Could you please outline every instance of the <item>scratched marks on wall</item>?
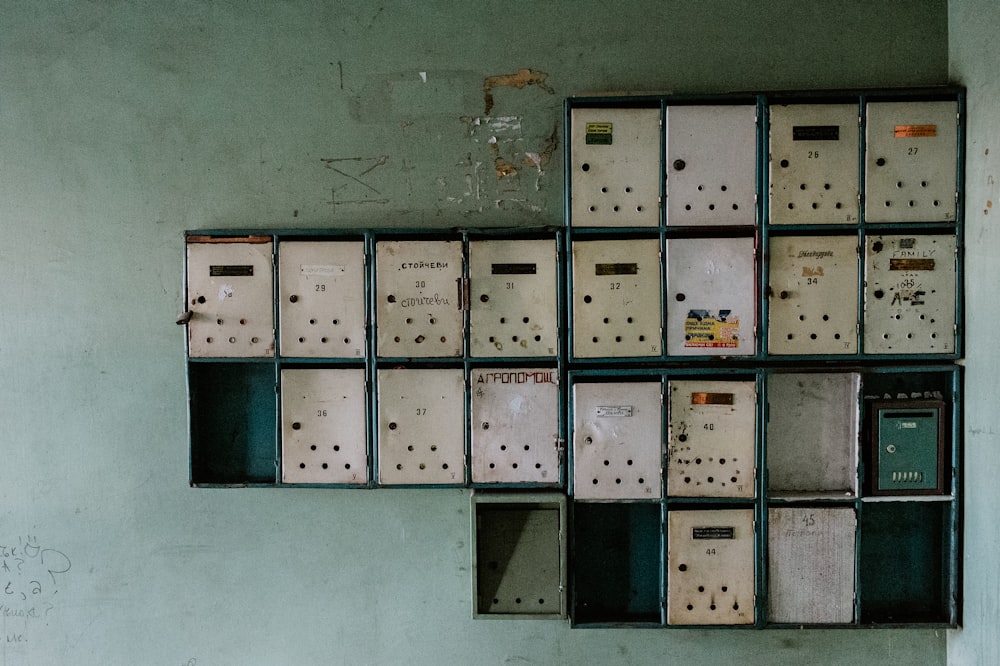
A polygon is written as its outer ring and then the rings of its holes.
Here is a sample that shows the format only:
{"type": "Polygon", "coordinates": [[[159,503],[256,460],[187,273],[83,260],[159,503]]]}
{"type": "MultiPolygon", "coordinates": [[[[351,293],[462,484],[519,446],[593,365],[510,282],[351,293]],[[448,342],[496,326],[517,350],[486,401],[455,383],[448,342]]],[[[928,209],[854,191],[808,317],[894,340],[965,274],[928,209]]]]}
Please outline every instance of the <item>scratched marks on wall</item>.
{"type": "Polygon", "coordinates": [[[382,186],[379,182],[380,170],[385,167],[389,159],[387,154],[370,157],[321,158],[324,167],[332,172],[329,192],[330,196],[325,202],[335,211],[340,206],[348,204],[389,204],[389,199],[383,192],[382,186]]]}

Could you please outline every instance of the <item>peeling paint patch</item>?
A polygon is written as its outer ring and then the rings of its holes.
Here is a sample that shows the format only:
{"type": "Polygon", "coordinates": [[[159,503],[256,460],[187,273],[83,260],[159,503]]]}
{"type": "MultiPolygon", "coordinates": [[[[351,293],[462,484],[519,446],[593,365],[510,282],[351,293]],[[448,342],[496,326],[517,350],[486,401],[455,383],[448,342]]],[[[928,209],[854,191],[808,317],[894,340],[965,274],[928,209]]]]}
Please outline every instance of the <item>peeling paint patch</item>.
{"type": "Polygon", "coordinates": [[[519,89],[529,85],[536,85],[550,94],[554,94],[554,90],[546,84],[548,73],[526,69],[521,69],[513,74],[498,75],[485,77],[483,86],[485,114],[490,115],[494,104],[493,89],[500,87],[511,87],[519,89]]]}
{"type": "Polygon", "coordinates": [[[516,175],[518,170],[514,165],[507,161],[502,157],[498,156],[495,160],[495,167],[497,178],[500,179],[509,176],[516,175]]]}

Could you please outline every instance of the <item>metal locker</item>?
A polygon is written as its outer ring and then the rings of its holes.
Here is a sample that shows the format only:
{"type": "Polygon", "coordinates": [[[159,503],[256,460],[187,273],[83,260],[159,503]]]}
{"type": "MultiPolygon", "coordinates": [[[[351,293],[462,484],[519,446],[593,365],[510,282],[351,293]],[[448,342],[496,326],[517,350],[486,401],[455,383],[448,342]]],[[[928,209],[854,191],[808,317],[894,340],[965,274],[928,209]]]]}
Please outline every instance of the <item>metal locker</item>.
{"type": "Polygon", "coordinates": [[[281,373],[281,466],[283,483],[351,484],[363,485],[368,482],[365,369],[283,369],[281,373]]]}
{"type": "Polygon", "coordinates": [[[753,225],[756,220],[756,107],[752,105],[710,106],[668,106],[666,114],[666,194],[667,224],[671,226],[696,225],[753,225]]]}
{"type": "Polygon", "coordinates": [[[573,354],[577,357],[626,357],[657,356],[661,355],[661,295],[660,248],[658,239],[629,239],[573,242],[573,354]]]}
{"type": "Polygon", "coordinates": [[[660,381],[646,382],[575,383],[573,393],[574,432],[573,437],[573,474],[575,499],[582,500],[658,499],[661,495],[662,390],[660,381]]]}
{"type": "Polygon", "coordinates": [[[189,237],[187,245],[187,307],[191,314],[188,324],[188,352],[190,357],[266,357],[274,354],[273,279],[273,242],[269,236],[236,238],[189,237]]]}
{"type": "Polygon", "coordinates": [[[558,348],[558,307],[556,269],[556,245],[554,239],[536,240],[487,240],[470,242],[470,353],[474,356],[503,357],[556,356],[558,348]]]}
{"type": "Polygon", "coordinates": [[[381,357],[456,357],[463,353],[463,319],[461,291],[463,272],[462,244],[458,241],[378,241],[376,245],[376,292],[377,354],[381,357]]]}
{"type": "Polygon", "coordinates": [[[285,357],[345,357],[360,358],[365,355],[365,265],[364,246],[362,242],[282,242],[279,246],[279,300],[280,352],[285,357]]]}
{"type": "Polygon", "coordinates": [[[380,369],[378,373],[378,444],[379,482],[384,485],[412,484],[417,485],[439,484],[460,485],[465,483],[464,436],[465,432],[464,403],[464,378],[462,369],[380,369]]]}
{"type": "Polygon", "coordinates": [[[955,101],[935,101],[931,102],[874,102],[867,104],[865,173],[865,213],[867,222],[925,222],[952,221],[956,220],[957,184],[957,151],[958,107],[955,101]]]}
{"type": "Polygon", "coordinates": [[[871,404],[872,422],[872,461],[873,465],[871,491],[872,495],[945,494],[945,403],[940,400],[896,400],[875,402],[871,404]]]}
{"type": "Polygon", "coordinates": [[[753,624],[755,620],[755,570],[754,521],[752,509],[728,509],[724,510],[668,511],[667,623],[671,625],[732,625],[753,624]]]}
{"type": "Polygon", "coordinates": [[[866,238],[864,320],[864,352],[869,353],[898,354],[905,353],[951,353],[955,352],[956,324],[956,241],[954,235],[902,236],[874,236],[866,238]]]}
{"type": "Polygon", "coordinates": [[[766,452],[768,475],[769,496],[813,496],[856,497],[858,486],[859,407],[858,403],[860,376],[856,373],[773,373],[768,376],[767,385],[768,413],[766,452]]]}
{"type": "Polygon", "coordinates": [[[768,621],[778,623],[812,624],[849,623],[854,619],[856,517],[853,508],[779,507],[768,510],[768,621]]]}
{"type": "Polygon", "coordinates": [[[770,239],[768,350],[771,354],[857,354],[858,304],[858,242],[856,236],[777,236],[770,239]]]}
{"type": "Polygon", "coordinates": [[[677,497],[730,497],[751,498],[755,496],[756,398],[755,381],[707,380],[669,380],[669,419],[667,465],[667,495],[677,497]]]}
{"type": "Polygon", "coordinates": [[[571,204],[572,226],[633,227],[659,225],[660,141],[660,112],[658,108],[574,108],[571,112],[571,204]]]}
{"type": "Polygon", "coordinates": [[[560,462],[558,376],[555,368],[475,368],[470,372],[472,477],[473,483],[535,483],[556,484],[560,482],[559,466],[560,462]]]}
{"type": "Polygon", "coordinates": [[[770,189],[769,220],[771,224],[857,224],[859,211],[859,108],[857,104],[791,104],[770,106],[769,157],[770,189]]]}
{"type": "Polygon", "coordinates": [[[673,238],[667,240],[667,323],[666,342],[668,355],[713,355],[728,356],[753,355],[756,350],[756,294],[754,238],[673,238]]]}

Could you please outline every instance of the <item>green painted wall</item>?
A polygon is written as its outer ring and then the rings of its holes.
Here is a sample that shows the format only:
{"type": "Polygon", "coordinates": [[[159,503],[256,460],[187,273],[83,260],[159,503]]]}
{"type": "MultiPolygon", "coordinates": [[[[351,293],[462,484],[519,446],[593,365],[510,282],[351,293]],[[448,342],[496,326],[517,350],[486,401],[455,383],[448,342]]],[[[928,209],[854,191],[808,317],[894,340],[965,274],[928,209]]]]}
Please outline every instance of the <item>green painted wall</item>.
{"type": "MultiPolygon", "coordinates": [[[[996,573],[983,561],[966,565],[992,587],[970,597],[964,634],[925,630],[824,631],[572,630],[563,622],[471,621],[468,494],[461,491],[188,490],[182,330],[172,323],[182,306],[183,230],[201,228],[560,224],[562,207],[561,110],[565,96],[592,92],[675,92],[923,85],[949,81],[949,8],[945,0],[866,2],[520,2],[138,2],[4,1],[0,33],[0,444],[0,545],[16,549],[37,586],[13,601],[0,596],[0,665],[94,664],[569,663],[788,664],[945,664],[948,649],[969,663],[996,650],[996,573]],[[503,84],[524,68],[533,82],[520,88],[503,84]]],[[[990,71],[957,43],[953,27],[950,41],[960,74],[998,86],[990,71]]],[[[993,422],[973,413],[969,425],[984,476],[993,422]]],[[[989,4],[953,2],[952,16],[988,42],[973,10],[989,4]]],[[[970,317],[970,359],[994,317],[970,317]]],[[[969,524],[986,528],[985,506],[973,485],[969,524]]],[[[987,358],[975,378],[987,386],[987,358]]],[[[970,304],[989,298],[970,289],[970,304]]],[[[985,268],[985,249],[971,259],[985,268]]]]}
{"type": "Polygon", "coordinates": [[[994,342],[1000,317],[995,288],[1000,282],[1000,269],[994,252],[1000,245],[1000,238],[994,205],[1000,202],[998,158],[1000,154],[1000,117],[996,114],[1000,88],[1000,46],[996,39],[996,29],[1000,22],[1000,6],[988,0],[953,0],[949,5],[949,56],[952,80],[967,87],[968,112],[966,174],[966,239],[967,351],[965,433],[964,612],[964,630],[949,633],[949,663],[971,665],[1000,663],[1000,527],[995,510],[1000,499],[1000,486],[996,481],[1000,472],[1000,414],[997,409],[997,377],[1000,372],[1000,360],[994,342]]]}

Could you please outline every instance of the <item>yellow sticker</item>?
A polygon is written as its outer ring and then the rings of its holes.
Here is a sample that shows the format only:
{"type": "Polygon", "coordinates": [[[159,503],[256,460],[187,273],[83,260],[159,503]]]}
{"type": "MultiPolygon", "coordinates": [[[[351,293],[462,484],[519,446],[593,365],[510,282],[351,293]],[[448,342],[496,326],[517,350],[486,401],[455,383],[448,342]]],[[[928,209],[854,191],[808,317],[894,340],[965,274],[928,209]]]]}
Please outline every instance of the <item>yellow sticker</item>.
{"type": "Polygon", "coordinates": [[[927,138],[936,137],[937,125],[896,125],[894,131],[894,138],[927,138]]]}
{"type": "Polygon", "coordinates": [[[716,315],[707,311],[691,310],[685,320],[684,328],[685,336],[684,348],[738,348],[739,342],[738,336],[739,326],[739,316],[732,316],[728,310],[721,311],[716,315]]]}
{"type": "Polygon", "coordinates": [[[585,124],[585,143],[589,145],[612,145],[612,130],[613,124],[610,122],[591,122],[585,124]]]}

